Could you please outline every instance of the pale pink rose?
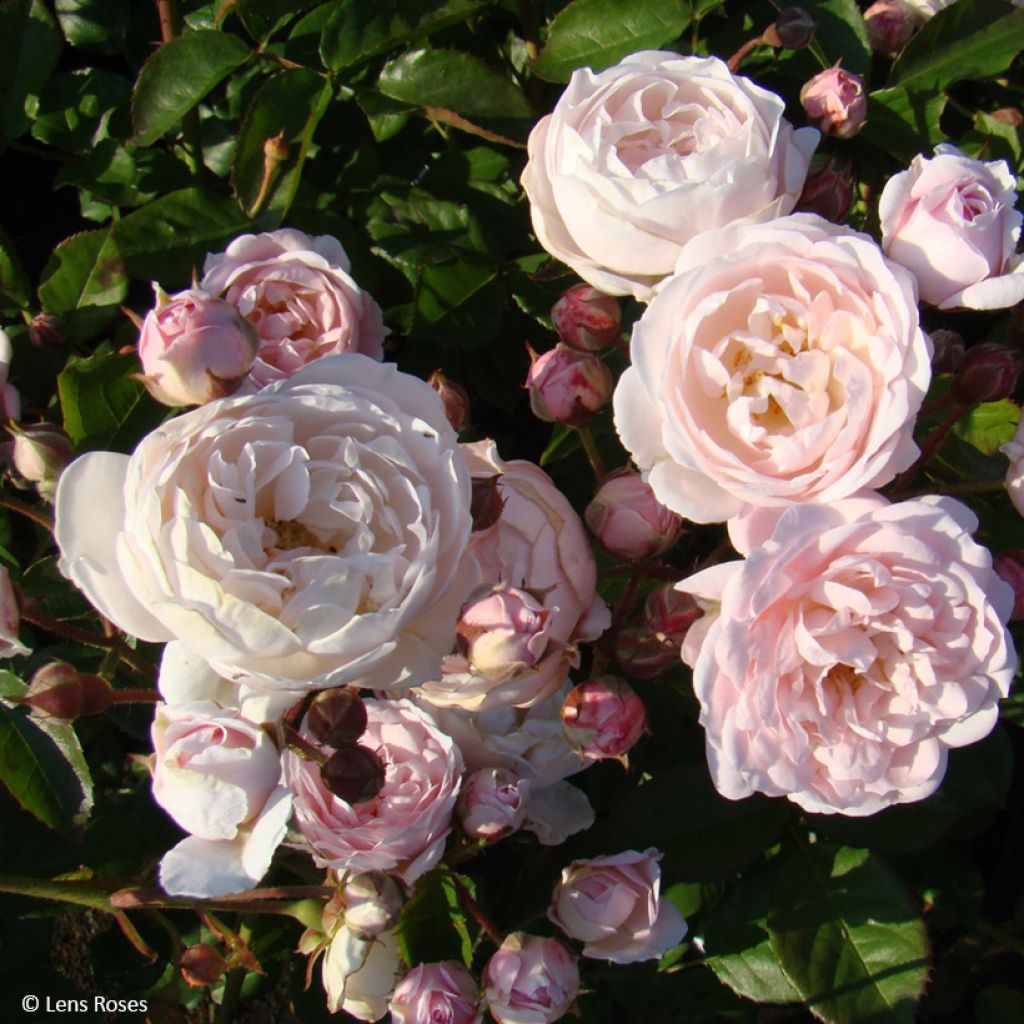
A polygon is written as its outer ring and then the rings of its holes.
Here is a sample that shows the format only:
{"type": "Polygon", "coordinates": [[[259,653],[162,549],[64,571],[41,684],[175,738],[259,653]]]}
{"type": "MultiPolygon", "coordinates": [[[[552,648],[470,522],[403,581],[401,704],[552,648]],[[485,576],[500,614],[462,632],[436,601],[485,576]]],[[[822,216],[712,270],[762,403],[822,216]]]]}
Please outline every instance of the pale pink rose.
{"type": "Polygon", "coordinates": [[[1017,660],[1005,625],[1014,600],[1010,588],[993,572],[991,555],[969,537],[978,522],[968,509],[952,499],[932,496],[890,505],[878,495],[868,493],[828,505],[802,504],[784,510],[757,510],[729,530],[734,544],[747,560],[717,565],[681,582],[678,586],[720,606],[697,653],[694,676],[712,777],[722,795],[736,800],[757,792],[788,797],[807,811],[861,816],[931,795],[943,780],[949,748],[971,744],[988,734],[997,720],[999,699],[1007,694],[1017,660]]]}
{"type": "Polygon", "coordinates": [[[389,1006],[392,1024],[481,1024],[483,1018],[479,986],[465,967],[456,961],[442,961],[421,964],[412,969],[399,983],[393,995],[389,1006]]]}
{"type": "Polygon", "coordinates": [[[30,649],[20,642],[18,636],[20,621],[20,610],[7,567],[0,564],[0,658],[7,658],[31,653],[30,649]]]}
{"type": "Polygon", "coordinates": [[[583,757],[595,760],[607,758],[623,758],[642,736],[646,728],[646,710],[643,702],[626,682],[613,676],[601,676],[578,685],[571,690],[564,701],[561,712],[563,724],[570,742],[583,757]]]}
{"type": "Polygon", "coordinates": [[[236,712],[206,701],[177,705],[158,704],[152,727],[154,798],[181,827],[192,834],[167,853],[161,862],[160,879],[166,892],[177,895],[214,896],[255,887],[268,869],[274,852],[284,836],[291,809],[291,794],[278,785],[281,769],[279,753],[268,733],[236,712]]]}
{"type": "Polygon", "coordinates": [[[1018,426],[1013,439],[999,449],[1009,460],[1005,481],[1006,488],[1012,502],[1020,514],[1024,517],[1024,418],[1018,426]]]}
{"type": "Polygon", "coordinates": [[[584,942],[583,956],[623,964],[659,958],[670,948],[679,944],[687,932],[686,920],[672,902],[661,897],[660,851],[651,848],[641,853],[630,850],[619,854],[574,861],[562,871],[560,880],[554,890],[547,915],[567,936],[584,942]]]}
{"type": "Polygon", "coordinates": [[[542,246],[593,286],[613,295],[631,294],[645,302],[659,282],[672,272],[681,246],[702,233],[741,220],[767,221],[791,211],[799,195],[818,136],[812,128],[795,131],[783,117],[784,103],[778,96],[731,72],[720,59],[684,56],[661,50],[634,53],[603,72],[577,69],[552,113],[539,121],[529,138],[529,160],[521,180],[530,202],[534,230],[542,246]]]}
{"type": "Polygon", "coordinates": [[[213,402],[172,419],[144,439],[131,457],[107,452],[90,453],[73,462],[61,476],[56,495],[56,536],[62,552],[61,570],[81,588],[102,613],[128,632],[151,642],[177,639],[235,683],[293,691],[372,681],[377,689],[400,689],[438,675],[442,653],[451,650],[458,611],[476,580],[459,576],[470,526],[470,476],[438,396],[423,381],[351,352],[319,361],[269,391],[213,402]]]}
{"type": "Polygon", "coordinates": [[[968,158],[952,145],[939,144],[932,159],[916,156],[908,169],[891,177],[882,191],[879,206],[883,248],[889,257],[915,274],[922,300],[941,308],[1001,309],[1024,300],[1024,264],[1015,252],[1023,217],[1016,207],[1016,180],[1005,161],[984,161],[968,158]]]}
{"type": "Polygon", "coordinates": [[[295,793],[295,822],[310,846],[316,865],[343,871],[379,871],[395,873],[406,883],[411,883],[436,864],[443,854],[464,766],[459,750],[449,736],[439,730],[430,716],[406,700],[390,701],[367,700],[368,726],[359,744],[375,752],[384,764],[384,784],[374,799],[354,805],[331,793],[323,783],[317,764],[287,750],[282,757],[284,781],[295,793]]]}
{"type": "Polygon", "coordinates": [[[457,805],[457,812],[464,831],[471,838],[493,841],[517,831],[523,824],[526,818],[531,785],[530,781],[519,777],[509,769],[492,767],[470,772],[465,777],[457,805]]]}
{"type": "Polygon", "coordinates": [[[254,391],[289,376],[317,358],[354,351],[379,360],[386,332],[378,305],[350,276],[351,262],[337,238],[327,235],[313,237],[293,229],[281,229],[257,235],[243,235],[232,241],[224,253],[207,255],[200,287],[210,294],[221,295],[257,328],[260,349],[246,386],[254,391]]]}
{"type": "Polygon", "coordinates": [[[385,932],[370,939],[359,937],[342,924],[333,934],[322,963],[322,977],[327,996],[327,1008],[330,1013],[344,1012],[361,1021],[379,1021],[387,1012],[388,1002],[395,988],[400,970],[398,944],[393,932],[385,932]]]}
{"type": "Polygon", "coordinates": [[[930,344],[920,328],[912,275],[888,261],[871,238],[809,214],[798,214],[767,224],[732,227],[682,251],[678,273],[663,287],[634,330],[631,346],[632,365],[621,377],[614,398],[616,429],[662,505],[698,522],[724,521],[740,513],[745,506],[782,506],[794,502],[835,500],[867,487],[880,487],[913,462],[918,452],[912,436],[914,419],[930,382],[930,344]]]}
{"type": "Polygon", "coordinates": [[[469,542],[467,563],[474,569],[480,591],[503,585],[530,593],[546,614],[543,630],[546,641],[543,657],[502,681],[475,672],[466,657],[458,652],[443,660],[443,674],[419,688],[419,696],[439,706],[457,706],[473,711],[505,705],[527,706],[548,696],[563,684],[570,668],[579,664],[578,642],[596,639],[607,627],[611,614],[596,593],[596,564],[584,526],[575,511],[544,471],[527,461],[502,462],[491,440],[461,446],[475,482],[497,477],[497,495],[500,513],[488,528],[473,531],[469,542]]]}
{"type": "Polygon", "coordinates": [[[633,560],[648,558],[667,551],[679,538],[682,524],[679,516],[657,501],[651,488],[639,473],[628,470],[620,470],[605,479],[585,511],[584,517],[588,526],[606,550],[617,556],[633,560]]]}
{"type": "Polygon", "coordinates": [[[585,283],[572,286],[563,293],[551,310],[551,319],[561,341],[577,349],[595,352],[603,350],[616,342],[621,336],[621,308],[618,300],[585,283]]]}
{"type": "Polygon", "coordinates": [[[800,99],[808,118],[822,133],[842,138],[850,137],[861,130],[866,120],[867,106],[867,96],[863,80],[858,75],[850,73],[839,67],[832,67],[817,74],[801,88],[800,99]]]}
{"type": "Polygon", "coordinates": [[[231,394],[239,388],[252,367],[259,348],[259,340],[255,327],[230,303],[195,288],[170,297],[156,287],[157,306],[146,315],[139,335],[138,350],[147,389],[156,400],[169,406],[199,405],[231,394]]]}
{"type": "Polygon", "coordinates": [[[580,350],[559,342],[555,348],[533,359],[526,382],[532,412],[541,420],[582,427],[606,403],[612,392],[614,381],[610,371],[603,361],[593,353],[580,350]]]}
{"type": "Polygon", "coordinates": [[[515,932],[508,936],[486,965],[483,976],[483,983],[488,1009],[498,1024],[552,1024],[570,1010],[579,991],[579,973],[574,956],[556,939],[515,932]]]}

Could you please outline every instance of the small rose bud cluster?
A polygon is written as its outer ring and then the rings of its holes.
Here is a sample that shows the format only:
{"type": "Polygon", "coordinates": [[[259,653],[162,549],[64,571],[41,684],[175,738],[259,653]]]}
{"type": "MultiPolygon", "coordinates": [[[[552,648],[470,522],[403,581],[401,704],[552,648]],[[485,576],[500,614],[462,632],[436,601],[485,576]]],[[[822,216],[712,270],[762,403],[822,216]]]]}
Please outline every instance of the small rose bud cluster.
{"type": "Polygon", "coordinates": [[[532,363],[526,381],[532,412],[541,420],[582,427],[606,403],[614,387],[614,382],[611,372],[601,359],[590,352],[582,351],[560,342],[555,348],[537,357],[531,352],[532,363]]]}
{"type": "Polygon", "coordinates": [[[498,1024],[554,1024],[571,1009],[580,988],[579,973],[575,958],[563,944],[556,939],[515,932],[508,936],[486,965],[483,976],[483,985],[489,1011],[498,1024]]]}
{"type": "Polygon", "coordinates": [[[844,138],[851,137],[861,130],[866,120],[867,108],[867,96],[863,81],[859,76],[846,71],[839,67],[833,67],[821,72],[805,83],[800,93],[800,99],[810,122],[824,134],[844,138]]]}
{"type": "Polygon", "coordinates": [[[646,710],[642,701],[625,681],[613,676],[602,676],[575,686],[565,698],[561,712],[564,730],[573,748],[584,758],[594,760],[613,758],[626,763],[627,752],[634,746],[646,729],[646,710]]]}
{"type": "Polygon", "coordinates": [[[624,469],[611,474],[601,485],[585,512],[584,518],[588,526],[605,548],[611,553],[625,559],[638,560],[654,556],[667,550],[678,540],[682,526],[682,518],[659,503],[650,487],[637,472],[624,469]]]}
{"type": "Polygon", "coordinates": [[[613,344],[619,339],[621,326],[621,308],[617,299],[600,291],[589,284],[578,284],[568,289],[553,306],[551,313],[552,321],[561,341],[575,349],[598,353],[613,344]]]}
{"type": "Polygon", "coordinates": [[[486,767],[469,773],[465,776],[457,803],[456,810],[464,831],[471,838],[492,842],[519,830],[526,819],[531,783],[508,768],[486,767]]]}
{"type": "Polygon", "coordinates": [[[463,965],[455,961],[421,963],[415,967],[399,982],[389,1003],[392,1024],[481,1024],[483,1018],[480,989],[473,977],[463,965]]]}

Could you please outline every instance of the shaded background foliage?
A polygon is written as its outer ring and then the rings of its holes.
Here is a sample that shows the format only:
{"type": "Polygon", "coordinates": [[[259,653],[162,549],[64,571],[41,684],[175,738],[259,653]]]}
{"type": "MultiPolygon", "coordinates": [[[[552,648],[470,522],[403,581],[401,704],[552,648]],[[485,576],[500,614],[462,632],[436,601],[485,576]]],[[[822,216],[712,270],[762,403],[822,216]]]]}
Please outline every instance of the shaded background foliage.
{"type": "MultiPolygon", "coordinates": [[[[166,5],[175,22],[161,27],[159,5],[128,0],[0,0],[0,317],[14,344],[12,379],[23,395],[25,421],[61,422],[79,450],[128,450],[167,414],[133,378],[135,330],[120,308],[148,309],[152,280],[170,291],[186,287],[205,256],[241,233],[285,225],[338,236],[392,331],[387,357],[421,377],[440,367],[473,395],[473,423],[463,438],[495,437],[504,456],[538,458],[580,510],[594,485],[574,434],[531,418],[521,385],[529,362],[524,341],[541,351],[554,343],[548,310],[574,276],[538,249],[519,184],[530,126],[552,107],[575,67],[604,68],[636,49],[663,47],[726,58],[775,20],[775,5],[735,0],[374,0],[244,0],[166,5]],[[28,344],[28,324],[41,311],[62,317],[68,346],[45,351],[28,344]]],[[[632,755],[632,771],[600,764],[581,778],[599,816],[595,827],[553,850],[520,836],[501,843],[464,868],[470,885],[501,927],[538,926],[558,870],[572,858],[657,845],[669,894],[691,922],[690,936],[658,964],[585,966],[580,1012],[585,1024],[693,1021],[1019,1021],[1023,1019],[1024,740],[1019,682],[990,738],[952,754],[945,782],[932,798],[863,819],[806,815],[782,800],[724,801],[711,787],[687,669],[638,686],[655,727],[632,755]]],[[[318,1020],[327,1017],[318,983],[303,994],[304,962],[293,952],[308,909],[234,918],[266,974],[235,970],[212,994],[187,990],[173,964],[182,947],[210,934],[189,910],[111,918],[110,891],[146,881],[178,831],[150,799],[147,772],[128,757],[148,750],[148,711],[131,707],[45,730],[8,704],[0,708],[0,866],[6,875],[35,878],[34,895],[1,896],[0,1007],[9,1020],[26,992],[72,997],[95,993],[148,998],[153,1020],[318,1020]]],[[[1024,12],[1000,0],[961,0],[928,23],[895,62],[872,55],[854,0],[807,0],[818,27],[813,46],[800,52],[755,47],[741,69],[786,99],[791,120],[803,121],[796,94],[811,74],[836,62],[865,76],[871,91],[867,128],[856,139],[822,144],[851,165],[859,183],[849,223],[877,234],[876,198],[887,177],[947,138],[972,155],[1021,165],[1021,130],[991,115],[1020,105],[1024,12]]],[[[89,607],[59,575],[48,534],[24,518],[0,509],[0,556],[44,613],[70,626],[95,627],[89,607]]],[[[399,926],[403,952],[412,961],[450,956],[480,965],[478,928],[461,913],[450,876],[440,869],[420,882],[399,926]]],[[[935,471],[944,481],[1001,479],[1016,406],[1009,401],[975,409],[944,447],[935,471]]],[[[109,674],[118,660],[25,625],[34,653],[0,676],[0,694],[16,697],[35,668],[54,657],[109,674]]],[[[1021,546],[1021,523],[998,492],[971,499],[992,549],[1021,546]]],[[[1007,315],[931,313],[925,326],[960,329],[969,343],[1006,337],[1007,315]]],[[[720,541],[720,527],[693,527],[669,556],[682,577],[720,541]]],[[[606,411],[592,426],[609,466],[625,460],[606,411]]],[[[273,879],[314,882],[308,862],[285,853],[273,879]]],[[[614,605],[624,577],[606,576],[602,593],[614,605]]]]}

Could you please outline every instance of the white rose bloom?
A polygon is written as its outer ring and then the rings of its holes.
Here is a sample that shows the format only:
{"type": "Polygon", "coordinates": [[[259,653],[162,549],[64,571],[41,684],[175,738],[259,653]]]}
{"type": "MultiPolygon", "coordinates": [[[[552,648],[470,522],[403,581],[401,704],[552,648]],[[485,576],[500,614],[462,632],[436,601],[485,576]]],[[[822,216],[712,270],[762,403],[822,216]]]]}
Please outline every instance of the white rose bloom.
{"type": "Polygon", "coordinates": [[[89,453],[71,464],[61,477],[56,496],[56,536],[62,551],[61,569],[113,623],[142,639],[156,642],[176,639],[236,684],[291,690],[358,683],[389,691],[437,677],[441,655],[452,648],[456,618],[468,592],[458,572],[470,531],[470,476],[439,398],[425,382],[356,353],[318,360],[287,380],[256,395],[217,401],[172,419],[142,441],[131,457],[107,452],[89,453]]]}
{"type": "Polygon", "coordinates": [[[322,968],[322,976],[327,995],[327,1009],[332,1013],[345,1012],[362,1021],[377,1021],[387,1013],[388,1001],[397,984],[400,967],[397,942],[393,932],[385,932],[369,940],[360,938],[342,925],[335,933],[324,957],[322,968]]]}

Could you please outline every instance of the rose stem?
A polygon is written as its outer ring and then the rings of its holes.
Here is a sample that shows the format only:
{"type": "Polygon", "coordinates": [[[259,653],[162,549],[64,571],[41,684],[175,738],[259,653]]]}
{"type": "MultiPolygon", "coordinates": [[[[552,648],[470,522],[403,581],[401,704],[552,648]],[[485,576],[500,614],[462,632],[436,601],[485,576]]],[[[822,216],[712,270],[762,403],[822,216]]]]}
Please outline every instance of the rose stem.
{"type": "Polygon", "coordinates": [[[459,899],[466,911],[474,918],[481,928],[496,947],[500,947],[504,941],[500,931],[493,921],[479,905],[466,887],[455,873],[451,871],[451,877],[459,899]]]}
{"type": "Polygon", "coordinates": [[[208,908],[229,910],[242,908],[249,909],[258,909],[262,901],[280,901],[312,898],[317,899],[327,899],[337,891],[333,887],[314,885],[298,885],[294,886],[268,887],[249,890],[235,896],[229,895],[210,900],[180,899],[167,896],[157,888],[138,887],[119,890],[110,895],[110,905],[116,909],[143,909],[156,908],[173,909],[208,908]]]}
{"type": "Polygon", "coordinates": [[[606,470],[602,459],[598,451],[591,430],[587,424],[574,428],[576,430],[589,463],[598,481],[602,481],[606,475],[606,470]]]}
{"type": "Polygon", "coordinates": [[[747,55],[754,49],[764,43],[764,36],[757,36],[743,44],[727,61],[727,66],[730,71],[735,73],[747,55]]]}
{"type": "Polygon", "coordinates": [[[322,767],[327,761],[326,755],[303,737],[293,728],[285,725],[284,732],[287,745],[303,755],[306,759],[311,760],[322,767]]]}
{"type": "Polygon", "coordinates": [[[51,532],[55,526],[49,517],[31,506],[12,497],[4,496],[0,498],[0,507],[4,507],[16,512],[30,519],[37,524],[51,532]]]}
{"type": "Polygon", "coordinates": [[[897,478],[890,493],[891,496],[900,494],[911,485],[922,467],[938,449],[954,425],[970,407],[970,403],[956,402],[945,418],[935,429],[922,446],[918,459],[905,471],[897,478]]]}
{"type": "Polygon", "coordinates": [[[163,698],[161,694],[154,690],[132,689],[114,689],[111,695],[111,704],[132,703],[153,703],[161,701],[163,698]]]}

